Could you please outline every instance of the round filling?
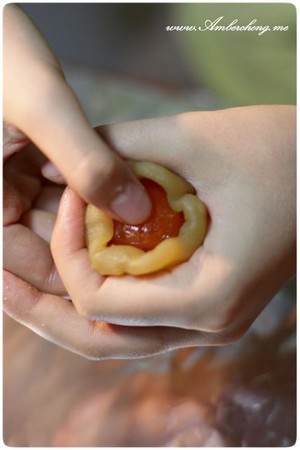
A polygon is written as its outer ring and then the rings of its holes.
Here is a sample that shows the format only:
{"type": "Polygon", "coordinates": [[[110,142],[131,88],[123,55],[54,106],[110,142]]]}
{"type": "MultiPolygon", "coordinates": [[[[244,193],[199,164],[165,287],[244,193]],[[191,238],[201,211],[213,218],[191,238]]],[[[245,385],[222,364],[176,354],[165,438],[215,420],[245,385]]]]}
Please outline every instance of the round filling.
{"type": "Polygon", "coordinates": [[[108,245],[130,245],[146,251],[152,250],[162,241],[169,238],[178,236],[179,231],[184,222],[184,214],[173,210],[169,205],[166,193],[161,186],[149,179],[142,179],[141,181],[147,191],[152,203],[152,210],[148,219],[144,222],[138,225],[133,225],[127,224],[114,220],[114,235],[108,245]]]}

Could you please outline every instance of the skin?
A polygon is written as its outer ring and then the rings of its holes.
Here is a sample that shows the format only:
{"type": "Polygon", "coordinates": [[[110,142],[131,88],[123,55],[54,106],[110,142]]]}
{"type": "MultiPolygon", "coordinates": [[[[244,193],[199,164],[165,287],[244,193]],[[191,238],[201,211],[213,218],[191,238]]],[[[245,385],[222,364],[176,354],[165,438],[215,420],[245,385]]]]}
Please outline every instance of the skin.
{"type": "Polygon", "coordinates": [[[89,124],[83,113],[76,97],[65,79],[59,63],[40,32],[18,6],[11,4],[5,6],[3,18],[3,51],[4,57],[3,86],[3,108],[5,139],[5,154],[8,155],[23,148],[31,140],[50,161],[44,160],[43,172],[44,176],[56,181],[64,179],[80,197],[106,211],[115,218],[131,223],[139,223],[146,219],[150,212],[150,202],[142,186],[125,163],[95,132],[89,124]]]}
{"type": "Polygon", "coordinates": [[[152,202],[153,206],[150,217],[144,223],[137,226],[128,225],[114,220],[114,234],[110,244],[121,245],[133,245],[143,250],[147,251],[156,247],[161,241],[167,237],[173,237],[178,236],[179,231],[184,221],[184,217],[183,213],[174,211],[170,206],[165,192],[162,187],[148,179],[144,179],[143,183],[152,202]]]}
{"type": "MultiPolygon", "coordinates": [[[[62,196],[53,232],[52,227],[55,217],[54,208],[48,226],[48,235],[41,239],[40,220],[26,222],[27,234],[17,234],[19,245],[15,245],[11,235],[4,236],[7,252],[4,256],[4,307],[8,314],[40,334],[64,347],[93,359],[144,357],[170,349],[194,345],[216,345],[228,343],[240,337],[274,295],[295,273],[296,210],[295,107],[282,105],[236,108],[212,112],[191,112],[172,117],[138,121],[98,128],[100,134],[122,157],[156,162],[169,168],[191,182],[209,211],[210,225],[204,243],[186,263],[156,275],[140,277],[101,277],[91,269],[84,240],[84,227],[85,203],[71,188],[67,188],[62,196]],[[24,257],[29,247],[39,256],[39,265],[24,257]],[[56,275],[48,244],[50,240],[53,258],[61,279],[56,275]],[[72,304],[61,297],[68,294],[72,299],[72,304]],[[29,229],[35,238],[29,239],[29,229]]],[[[31,189],[17,189],[12,178],[7,177],[7,170],[18,170],[23,174],[30,169],[19,162],[22,152],[7,161],[4,174],[10,188],[5,199],[6,229],[10,232],[22,219],[20,196],[27,198],[26,210],[30,215],[35,209],[31,189]]],[[[49,203],[40,188],[39,209],[48,211],[49,203]]],[[[51,205],[58,205],[59,195],[51,205]]]]}

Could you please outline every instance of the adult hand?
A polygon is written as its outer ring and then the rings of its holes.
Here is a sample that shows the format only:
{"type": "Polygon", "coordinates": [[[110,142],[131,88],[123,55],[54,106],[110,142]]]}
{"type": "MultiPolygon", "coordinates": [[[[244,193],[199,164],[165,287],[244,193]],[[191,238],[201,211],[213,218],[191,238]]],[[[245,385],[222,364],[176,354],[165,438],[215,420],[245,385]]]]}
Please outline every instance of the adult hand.
{"type": "MultiPolygon", "coordinates": [[[[46,184],[46,178],[59,183],[65,180],[81,197],[125,221],[137,223],[145,219],[151,206],[145,192],[128,167],[104,142],[89,125],[74,94],[68,85],[58,62],[39,31],[18,6],[10,4],[4,8],[4,156],[6,160],[4,170],[4,301],[12,306],[13,298],[17,297],[21,300],[12,315],[22,322],[19,313],[24,307],[27,315],[34,317],[32,303],[34,299],[57,295],[64,307],[68,304],[63,298],[67,293],[54,265],[49,245],[57,208],[62,191],[62,187],[46,184]],[[34,142],[40,151],[29,143],[34,142]]],[[[27,325],[45,335],[43,329],[44,321],[40,320],[36,324],[34,319],[27,325]]],[[[51,318],[49,307],[45,313],[45,322],[51,318]]],[[[59,313],[59,305],[55,310],[55,318],[59,313]]],[[[49,339],[55,339],[50,332],[49,339]]],[[[89,322],[84,320],[88,329],[89,322]]]]}
{"type": "MultiPolygon", "coordinates": [[[[84,355],[97,358],[101,347],[101,357],[127,356],[136,352],[145,353],[144,343],[140,346],[139,338],[140,334],[139,330],[96,323],[79,315],[71,303],[65,299],[68,294],[56,269],[49,246],[59,204],[64,188],[45,179],[40,172],[46,158],[34,146],[30,145],[9,157],[4,165],[4,216],[3,295],[4,311],[18,321],[49,340],[84,355]]],[[[153,340],[153,346],[159,347],[158,343],[153,340]]],[[[9,143],[6,135],[5,141],[9,143]]]]}
{"type": "Polygon", "coordinates": [[[112,151],[89,125],[74,94],[65,79],[59,64],[43,37],[34,25],[18,6],[9,3],[4,9],[4,92],[5,154],[8,155],[22,148],[31,140],[51,161],[51,164],[45,160],[42,169],[43,175],[55,181],[61,180],[61,175],[73,189],[84,199],[107,211],[112,215],[130,223],[142,222],[149,214],[151,205],[147,195],[126,164],[112,151]]]}
{"type": "MultiPolygon", "coordinates": [[[[34,286],[47,292],[53,292],[58,294],[67,295],[54,264],[49,245],[60,199],[64,188],[43,178],[41,174],[41,168],[46,158],[32,146],[28,146],[27,148],[13,155],[5,162],[3,171],[4,179],[3,187],[4,191],[3,201],[4,205],[3,211],[4,227],[3,233],[4,241],[4,256],[3,260],[4,268],[34,286]]],[[[26,293],[24,293],[24,299],[26,304],[26,293]]]]}
{"type": "Polygon", "coordinates": [[[30,311],[22,305],[21,298],[16,292],[9,292],[6,309],[11,315],[36,329],[40,334],[44,330],[60,344],[72,350],[93,358],[148,356],[169,349],[192,345],[214,345],[229,342],[241,336],[273,296],[295,273],[295,108],[288,106],[264,106],[229,109],[221,111],[188,113],[173,117],[139,121],[100,128],[99,132],[124,157],[158,162],[177,172],[193,184],[199,196],[207,206],[210,216],[210,225],[204,243],[186,263],[155,275],[140,277],[101,277],[91,269],[84,238],[85,203],[69,188],[63,196],[52,238],[52,250],[55,262],[75,308],[52,295],[42,295],[36,291],[27,300],[32,306],[30,311]]]}

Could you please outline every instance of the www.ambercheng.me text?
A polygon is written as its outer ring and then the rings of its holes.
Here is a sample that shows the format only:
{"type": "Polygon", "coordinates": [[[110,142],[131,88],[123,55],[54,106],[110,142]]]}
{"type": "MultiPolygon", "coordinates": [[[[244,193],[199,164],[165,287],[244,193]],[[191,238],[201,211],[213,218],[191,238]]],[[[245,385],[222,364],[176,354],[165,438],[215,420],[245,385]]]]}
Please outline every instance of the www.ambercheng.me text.
{"type": "Polygon", "coordinates": [[[217,32],[256,32],[260,36],[268,32],[283,32],[288,31],[289,27],[288,25],[280,25],[280,24],[271,26],[269,25],[261,25],[257,24],[258,20],[253,18],[249,23],[244,25],[240,25],[238,19],[233,19],[230,23],[224,24],[224,16],[221,16],[213,20],[208,19],[204,21],[203,25],[198,26],[194,25],[170,25],[166,26],[166,31],[174,32],[185,32],[183,31],[191,32],[195,32],[199,31],[202,32],[206,31],[217,32]]]}

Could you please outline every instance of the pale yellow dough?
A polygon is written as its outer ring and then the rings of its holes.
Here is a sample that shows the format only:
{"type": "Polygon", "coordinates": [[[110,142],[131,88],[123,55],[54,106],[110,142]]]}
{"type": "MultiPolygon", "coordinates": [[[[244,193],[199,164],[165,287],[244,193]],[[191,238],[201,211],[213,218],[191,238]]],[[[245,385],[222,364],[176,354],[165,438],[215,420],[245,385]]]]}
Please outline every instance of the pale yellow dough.
{"type": "Polygon", "coordinates": [[[150,162],[130,162],[131,167],[138,178],[147,178],[161,185],[166,192],[169,204],[173,210],[183,212],[185,221],[180,230],[178,236],[164,240],[153,249],[147,252],[129,245],[106,245],[112,239],[114,231],[112,218],[94,206],[89,204],[86,211],[86,241],[92,267],[101,275],[120,275],[124,274],[141,275],[152,273],[170,267],[187,260],[202,243],[206,232],[207,224],[207,214],[205,206],[197,196],[193,194],[194,190],[190,184],[164,167],[150,162]]]}

